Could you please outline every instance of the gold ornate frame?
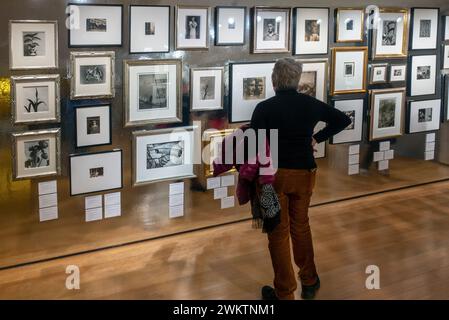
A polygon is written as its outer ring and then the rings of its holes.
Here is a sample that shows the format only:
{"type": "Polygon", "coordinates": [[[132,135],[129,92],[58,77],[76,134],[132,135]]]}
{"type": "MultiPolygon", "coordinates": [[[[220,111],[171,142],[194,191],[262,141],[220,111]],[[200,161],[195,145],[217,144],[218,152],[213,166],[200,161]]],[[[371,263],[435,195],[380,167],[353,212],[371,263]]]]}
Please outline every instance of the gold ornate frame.
{"type": "MultiPolygon", "coordinates": [[[[216,130],[204,131],[202,135],[202,150],[207,150],[207,154],[205,155],[208,155],[210,160],[211,154],[211,145],[210,143],[213,138],[218,137],[222,137],[224,138],[235,131],[235,129],[227,128],[229,129],[216,130]]],[[[210,165],[207,163],[203,163],[204,169],[204,176],[207,178],[213,176],[213,167],[211,163],[210,165]]],[[[237,172],[235,171],[237,170],[233,169],[232,170],[228,172],[237,172]]]]}
{"type": "Polygon", "coordinates": [[[337,43],[356,43],[363,42],[364,40],[365,19],[365,13],[363,8],[362,8],[341,7],[343,8],[337,8],[336,11],[336,21],[335,42],[337,43]],[[340,12],[343,11],[356,11],[354,10],[360,11],[361,17],[360,15],[361,23],[361,27],[360,38],[356,40],[339,40],[338,36],[339,34],[340,16],[340,12]]]}

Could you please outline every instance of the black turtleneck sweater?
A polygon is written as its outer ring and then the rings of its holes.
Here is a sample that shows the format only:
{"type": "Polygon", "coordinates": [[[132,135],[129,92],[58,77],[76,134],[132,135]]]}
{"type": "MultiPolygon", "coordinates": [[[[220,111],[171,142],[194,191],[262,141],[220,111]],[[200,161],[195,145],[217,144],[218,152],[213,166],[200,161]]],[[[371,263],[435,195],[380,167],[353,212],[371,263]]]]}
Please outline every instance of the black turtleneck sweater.
{"type": "Polygon", "coordinates": [[[324,141],[343,130],[352,123],[350,118],[340,111],[310,96],[299,93],[294,90],[285,90],[283,91],[277,91],[275,96],[260,103],[256,107],[251,120],[251,127],[254,129],[278,129],[278,167],[290,169],[311,169],[316,168],[312,145],[311,146],[312,137],[319,143],[324,141]],[[314,128],[319,121],[324,121],[327,125],[324,129],[314,134],[314,128]]]}

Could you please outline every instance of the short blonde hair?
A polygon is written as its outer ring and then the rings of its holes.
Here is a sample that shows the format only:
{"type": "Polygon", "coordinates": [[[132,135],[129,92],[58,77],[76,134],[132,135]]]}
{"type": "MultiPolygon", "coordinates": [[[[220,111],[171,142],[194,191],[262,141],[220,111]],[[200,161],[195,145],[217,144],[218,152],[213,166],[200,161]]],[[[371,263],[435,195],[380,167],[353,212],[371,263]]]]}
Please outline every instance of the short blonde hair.
{"type": "Polygon", "coordinates": [[[272,74],[272,81],[273,87],[277,90],[286,90],[293,89],[297,91],[302,71],[302,65],[294,59],[290,58],[283,58],[278,60],[275,64],[272,74]]]}

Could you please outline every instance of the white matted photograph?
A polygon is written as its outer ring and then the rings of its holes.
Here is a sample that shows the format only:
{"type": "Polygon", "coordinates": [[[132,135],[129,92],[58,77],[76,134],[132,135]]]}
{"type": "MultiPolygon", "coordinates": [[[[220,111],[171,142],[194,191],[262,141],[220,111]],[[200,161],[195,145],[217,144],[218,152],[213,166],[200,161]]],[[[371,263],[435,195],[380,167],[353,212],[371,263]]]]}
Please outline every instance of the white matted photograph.
{"type": "Polygon", "coordinates": [[[433,95],[436,91],[436,78],[437,74],[436,65],[437,55],[416,55],[410,57],[411,62],[409,63],[411,69],[409,79],[409,95],[412,96],[433,95]]]}
{"type": "Polygon", "coordinates": [[[129,51],[131,54],[142,53],[157,53],[155,52],[165,53],[170,51],[170,29],[171,25],[170,12],[170,6],[157,6],[135,5],[130,5],[130,25],[129,32],[130,46],[129,51]]]}
{"type": "Polygon", "coordinates": [[[364,30],[365,24],[364,17],[365,17],[363,8],[336,8],[336,27],[335,40],[337,43],[352,42],[364,42],[364,30]]]}
{"type": "Polygon", "coordinates": [[[359,93],[366,92],[366,74],[368,66],[368,47],[337,47],[332,49],[332,61],[331,84],[331,95],[351,93],[359,93]]]}
{"type": "Polygon", "coordinates": [[[76,142],[76,148],[92,146],[108,145],[112,143],[111,133],[112,135],[111,126],[111,105],[93,105],[91,106],[80,106],[75,108],[75,120],[76,142]]]}
{"type": "Polygon", "coordinates": [[[207,50],[209,46],[209,21],[210,7],[206,6],[184,6],[178,5],[176,8],[175,34],[176,38],[176,50],[207,50]]]}
{"type": "Polygon", "coordinates": [[[123,14],[123,5],[117,5],[83,4],[69,4],[69,20],[70,24],[69,33],[69,47],[95,47],[122,46],[123,14]]]}
{"type": "Polygon", "coordinates": [[[70,195],[72,196],[98,192],[107,191],[115,189],[119,189],[123,187],[122,168],[122,150],[117,149],[110,151],[106,151],[93,153],[77,154],[70,155],[70,195]]]}
{"type": "Polygon", "coordinates": [[[373,31],[372,44],[372,53],[373,59],[398,58],[403,58],[407,57],[408,41],[408,33],[409,29],[408,26],[409,9],[381,8],[379,14],[379,18],[376,27],[373,31]]]}
{"type": "Polygon", "coordinates": [[[26,124],[49,123],[60,122],[60,75],[37,75],[35,76],[17,76],[11,77],[11,96],[12,116],[14,124],[26,124]]]}
{"type": "Polygon", "coordinates": [[[215,46],[245,45],[246,26],[247,7],[219,7],[221,6],[215,8],[215,46]]]}
{"type": "Polygon", "coordinates": [[[300,80],[298,87],[298,92],[309,95],[317,99],[326,103],[327,102],[328,76],[328,59],[298,59],[297,61],[301,63],[302,67],[302,72],[300,80]]]}
{"type": "Polygon", "coordinates": [[[413,133],[430,131],[439,130],[440,126],[440,121],[441,99],[437,99],[435,100],[411,101],[408,111],[408,133],[413,133]]]}
{"type": "Polygon", "coordinates": [[[224,73],[224,67],[209,67],[204,68],[191,68],[190,73],[190,111],[203,111],[223,109],[224,87],[223,77],[224,73]]]}
{"type": "Polygon", "coordinates": [[[253,17],[252,52],[255,53],[285,53],[290,52],[290,23],[291,9],[282,7],[255,7],[253,10],[253,17]]]}
{"type": "Polygon", "coordinates": [[[390,68],[390,76],[389,81],[392,82],[402,82],[406,81],[407,67],[407,65],[406,64],[402,64],[400,65],[391,65],[390,68]]]}
{"type": "Polygon", "coordinates": [[[329,22],[329,8],[294,8],[294,55],[319,54],[328,54],[329,22]]]}
{"type": "Polygon", "coordinates": [[[372,64],[370,70],[370,84],[377,84],[386,83],[387,81],[387,76],[388,64],[372,64]]]}
{"type": "Polygon", "coordinates": [[[437,46],[439,22],[439,8],[412,8],[412,19],[411,42],[411,50],[428,49],[436,49],[437,46]]]}
{"type": "Polygon", "coordinates": [[[339,110],[346,114],[351,120],[351,124],[342,131],[333,137],[331,141],[332,144],[336,144],[354,142],[358,142],[362,140],[363,124],[365,99],[353,99],[351,100],[334,100],[334,107],[339,110]]]}
{"type": "Polygon", "coordinates": [[[444,40],[447,41],[449,40],[449,16],[445,16],[444,18],[445,24],[444,36],[444,40]]]}
{"type": "Polygon", "coordinates": [[[54,69],[58,68],[58,25],[57,21],[39,20],[11,20],[9,23],[9,40],[10,44],[9,61],[11,70],[49,69],[54,69]]]}

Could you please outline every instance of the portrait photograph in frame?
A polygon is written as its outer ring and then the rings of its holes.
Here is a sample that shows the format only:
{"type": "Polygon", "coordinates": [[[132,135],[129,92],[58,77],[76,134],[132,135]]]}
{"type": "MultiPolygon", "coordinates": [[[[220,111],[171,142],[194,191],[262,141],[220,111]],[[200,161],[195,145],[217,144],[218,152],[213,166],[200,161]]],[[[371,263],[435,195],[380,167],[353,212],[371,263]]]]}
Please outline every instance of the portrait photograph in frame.
{"type": "Polygon", "coordinates": [[[396,89],[388,89],[370,90],[370,122],[369,139],[370,141],[386,139],[401,136],[403,133],[404,109],[406,96],[405,88],[400,88],[396,89]]]}
{"type": "Polygon", "coordinates": [[[335,11],[336,18],[335,20],[336,26],[335,41],[338,43],[351,43],[364,42],[365,13],[363,8],[337,8],[335,11]]]}
{"type": "Polygon", "coordinates": [[[365,99],[344,99],[342,100],[333,100],[333,106],[347,115],[351,120],[351,124],[342,131],[331,138],[331,144],[353,143],[362,141],[363,125],[363,121],[365,113],[365,99]]]}
{"type": "Polygon", "coordinates": [[[300,80],[298,87],[298,92],[309,95],[317,99],[326,103],[327,102],[328,78],[328,59],[297,59],[297,61],[301,63],[302,67],[302,72],[300,80]]]}
{"type": "Polygon", "coordinates": [[[112,132],[111,109],[111,104],[106,104],[104,105],[97,105],[79,106],[75,108],[75,118],[76,146],[77,148],[93,146],[110,145],[112,142],[112,132]]]}
{"type": "Polygon", "coordinates": [[[411,101],[409,105],[408,112],[408,120],[407,133],[414,133],[432,131],[439,130],[441,120],[440,116],[441,106],[441,99],[436,99],[434,100],[411,101]]]}
{"type": "Polygon", "coordinates": [[[215,8],[215,46],[231,46],[244,45],[245,43],[246,32],[247,8],[243,7],[235,6],[236,7],[228,6],[219,6],[215,8]]]}
{"type": "Polygon", "coordinates": [[[37,75],[35,76],[15,76],[11,77],[11,96],[12,116],[14,124],[27,124],[50,123],[56,123],[60,122],[60,75],[37,75]]]}
{"type": "Polygon", "coordinates": [[[175,36],[176,50],[208,50],[209,46],[209,23],[210,7],[206,6],[193,6],[177,5],[175,15],[175,36]]]}
{"type": "Polygon", "coordinates": [[[275,62],[271,61],[269,62],[248,62],[230,63],[229,66],[229,113],[230,111],[229,120],[232,123],[250,121],[253,111],[258,103],[275,95],[271,80],[272,73],[275,62]]]}
{"type": "Polygon", "coordinates": [[[290,52],[290,27],[291,9],[284,7],[254,7],[252,10],[253,19],[252,46],[252,53],[286,53],[290,52]]]}
{"type": "Polygon", "coordinates": [[[332,61],[331,84],[331,95],[354,93],[362,93],[366,92],[367,83],[366,82],[366,74],[368,67],[368,47],[336,47],[332,49],[332,61]]]}
{"type": "Polygon", "coordinates": [[[157,53],[166,53],[170,52],[170,48],[171,10],[170,6],[133,5],[130,6],[129,21],[129,37],[130,45],[129,52],[132,54],[157,53]]]}
{"type": "Polygon", "coordinates": [[[403,58],[407,57],[408,47],[408,23],[409,11],[408,9],[394,8],[381,8],[379,14],[379,18],[375,28],[372,30],[372,59],[403,58]]]}
{"type": "Polygon", "coordinates": [[[132,174],[132,182],[133,186],[143,185],[157,182],[175,180],[192,178],[196,177],[194,170],[194,164],[195,140],[194,127],[181,127],[170,129],[147,130],[137,131],[133,132],[132,155],[133,153],[132,174]]]}
{"type": "Polygon", "coordinates": [[[438,8],[412,8],[411,30],[411,34],[410,49],[412,50],[433,49],[437,49],[438,32],[440,17],[438,8]]]}
{"type": "Polygon", "coordinates": [[[296,7],[294,10],[293,26],[294,33],[293,37],[294,41],[294,55],[328,54],[329,24],[329,16],[330,12],[329,8],[316,8],[296,7]]]}
{"type": "Polygon", "coordinates": [[[140,126],[149,124],[166,123],[175,123],[182,122],[182,62],[178,59],[168,59],[154,60],[145,59],[141,60],[124,60],[124,98],[125,112],[124,127],[140,126]]]}
{"type": "Polygon", "coordinates": [[[12,133],[12,143],[13,149],[12,153],[13,163],[13,180],[37,178],[49,176],[55,176],[60,174],[61,150],[60,142],[61,136],[60,129],[45,129],[47,130],[30,131],[22,133],[12,133]]]}
{"type": "MultiPolygon", "coordinates": [[[[222,151],[222,143],[225,137],[233,133],[236,129],[226,129],[220,130],[212,129],[208,129],[203,132],[202,140],[203,142],[203,160],[207,159],[207,162],[204,162],[204,177],[212,177],[214,171],[212,162],[216,159],[221,159],[223,154],[222,151]]],[[[236,172],[235,168],[228,172],[236,172]]]]}
{"type": "Polygon", "coordinates": [[[70,56],[71,62],[71,100],[88,99],[107,99],[115,97],[115,52],[111,51],[98,52],[71,52],[70,56]]]}
{"type": "Polygon", "coordinates": [[[407,69],[407,65],[405,64],[390,65],[390,74],[389,81],[392,82],[404,82],[406,81],[407,69]]]}
{"type": "Polygon", "coordinates": [[[190,111],[203,111],[223,109],[224,93],[224,67],[205,67],[203,68],[191,68],[190,73],[190,111]]]}
{"type": "Polygon", "coordinates": [[[437,72],[438,72],[436,68],[437,64],[437,55],[415,55],[409,57],[409,74],[408,79],[409,83],[408,87],[409,91],[409,96],[417,96],[432,95],[436,93],[436,84],[437,72]]]}
{"type": "Polygon", "coordinates": [[[389,64],[386,63],[382,64],[374,64],[370,65],[370,84],[380,84],[388,82],[387,81],[387,77],[388,65],[389,64]]]}
{"type": "Polygon", "coordinates": [[[121,47],[123,43],[123,5],[115,4],[80,4],[70,3],[68,11],[70,24],[69,33],[69,48],[84,47],[121,47]]]}
{"type": "Polygon", "coordinates": [[[58,68],[58,22],[49,20],[11,20],[9,23],[9,44],[10,46],[9,57],[10,70],[52,69],[58,68]]]}
{"type": "Polygon", "coordinates": [[[70,166],[69,170],[70,174],[70,195],[73,196],[106,191],[123,188],[123,174],[122,149],[113,149],[115,150],[78,154],[73,154],[69,156],[69,162],[70,166]]]}

